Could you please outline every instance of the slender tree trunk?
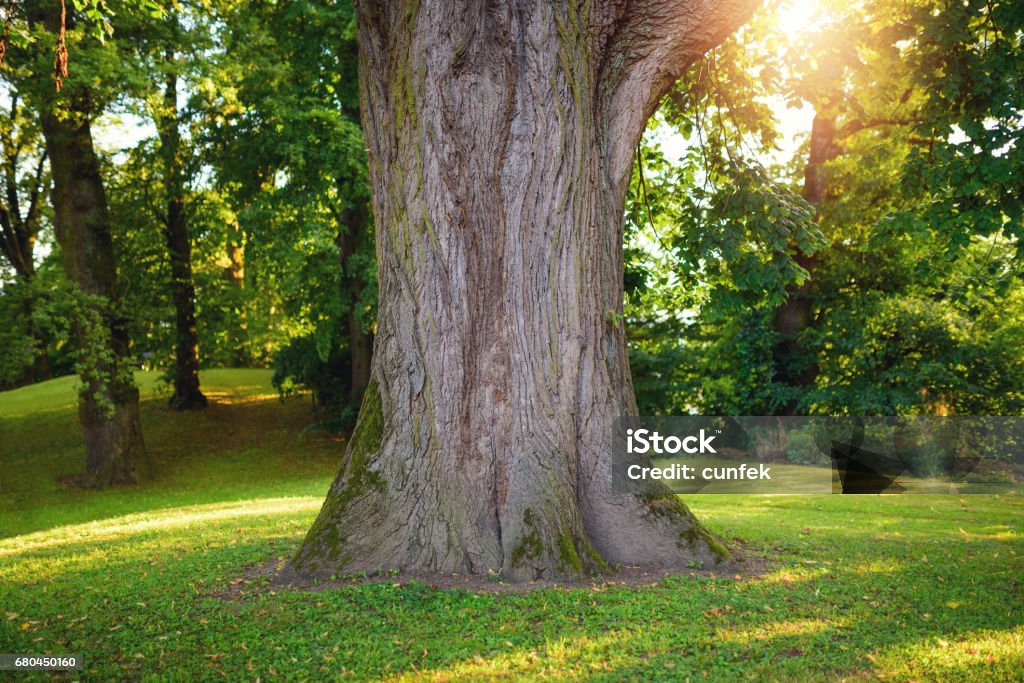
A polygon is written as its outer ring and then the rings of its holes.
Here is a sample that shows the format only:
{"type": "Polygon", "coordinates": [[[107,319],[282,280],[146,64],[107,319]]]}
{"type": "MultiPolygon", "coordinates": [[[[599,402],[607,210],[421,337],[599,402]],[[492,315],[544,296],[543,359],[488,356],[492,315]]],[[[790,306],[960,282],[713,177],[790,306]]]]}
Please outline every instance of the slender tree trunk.
{"type": "MultiPolygon", "coordinates": [[[[89,107],[87,94],[80,88],[67,88],[59,101],[50,99],[50,107],[41,113],[41,125],[50,159],[53,179],[52,201],[55,213],[55,232],[62,251],[66,275],[86,293],[102,296],[114,307],[118,299],[117,276],[106,201],[88,118],[89,107]]],[[[149,475],[149,462],[144,445],[139,418],[139,393],[131,381],[128,366],[129,342],[125,322],[115,310],[105,311],[110,334],[109,358],[98,360],[88,373],[93,376],[80,394],[79,416],[85,433],[86,451],[86,470],[81,480],[82,485],[97,486],[137,482],[149,475]],[[106,376],[108,381],[96,380],[95,376],[106,376]]],[[[79,344],[93,343],[83,338],[79,330],[79,344]]]]}
{"type": "Polygon", "coordinates": [[[0,252],[4,255],[20,281],[26,285],[21,314],[26,322],[28,336],[32,338],[36,347],[32,364],[25,368],[23,376],[15,382],[15,386],[42,381],[52,377],[44,335],[33,324],[34,294],[30,286],[36,276],[34,249],[40,228],[39,213],[40,196],[44,196],[47,182],[44,175],[47,160],[45,151],[35,150],[39,153],[27,198],[27,206],[23,205],[20,189],[19,171],[23,160],[20,152],[27,147],[37,147],[37,138],[25,139],[20,114],[19,97],[16,92],[11,95],[9,121],[0,137],[0,145],[3,149],[3,169],[4,191],[0,203],[0,252]]]}
{"type": "Polygon", "coordinates": [[[0,252],[4,255],[14,271],[19,281],[25,285],[21,303],[21,315],[26,324],[28,336],[32,339],[35,347],[32,363],[24,368],[22,376],[13,382],[13,386],[20,386],[50,379],[52,374],[46,349],[47,340],[41,331],[37,329],[33,321],[35,302],[35,294],[31,287],[36,275],[34,260],[34,247],[39,228],[35,210],[35,194],[43,189],[39,186],[33,189],[32,206],[29,210],[27,218],[22,216],[16,189],[17,180],[15,167],[18,160],[14,157],[7,160],[6,177],[6,201],[0,201],[0,252]]]}
{"type": "Polygon", "coordinates": [[[245,367],[249,360],[246,312],[244,302],[244,290],[245,282],[243,233],[236,220],[227,226],[226,253],[229,265],[224,268],[223,277],[230,286],[225,300],[234,308],[228,320],[228,346],[232,351],[227,360],[227,367],[245,367]]]}
{"type": "Polygon", "coordinates": [[[229,264],[224,270],[224,279],[238,289],[243,288],[244,274],[244,250],[242,244],[242,240],[241,231],[236,223],[228,227],[228,236],[226,244],[226,251],[229,264]]]}
{"type": "Polygon", "coordinates": [[[836,141],[837,129],[835,117],[816,114],[812,122],[812,127],[808,162],[805,168],[803,194],[804,199],[818,210],[827,197],[827,191],[825,171],[825,164],[837,158],[840,152],[836,141]]]}
{"type": "Polygon", "coordinates": [[[372,350],[372,335],[364,330],[362,322],[359,318],[357,308],[362,292],[365,287],[365,281],[352,262],[353,257],[366,237],[366,229],[368,208],[363,205],[342,211],[341,221],[342,225],[337,238],[337,243],[339,250],[339,264],[349,292],[349,304],[346,323],[349,341],[349,353],[351,368],[350,400],[353,405],[359,405],[370,381],[372,350]]]}
{"type": "MultiPolygon", "coordinates": [[[[820,367],[800,342],[800,334],[814,323],[813,294],[812,290],[816,261],[814,256],[799,254],[796,259],[797,263],[811,274],[807,281],[790,291],[787,301],[776,310],[772,325],[779,338],[773,350],[773,358],[776,371],[773,380],[778,383],[803,390],[814,386],[820,367]]],[[[839,148],[836,143],[836,121],[834,117],[817,113],[813,119],[808,160],[804,173],[803,198],[818,211],[826,198],[825,164],[838,156],[839,148]]],[[[792,398],[773,412],[779,415],[792,415],[799,409],[799,400],[792,398]]]]}
{"type": "Polygon", "coordinates": [[[177,105],[177,76],[173,69],[174,49],[170,46],[167,51],[168,72],[165,83],[163,109],[154,117],[161,142],[161,154],[164,164],[164,185],[167,202],[165,234],[171,268],[171,286],[175,312],[175,351],[174,392],[169,402],[171,407],[177,410],[201,409],[207,406],[207,399],[200,389],[198,345],[195,306],[195,291],[191,261],[191,248],[185,206],[184,174],[180,152],[179,119],[177,105]]]}
{"type": "Polygon", "coordinates": [[[717,561],[728,553],[674,496],[642,498],[611,491],[611,428],[615,416],[636,414],[622,327],[623,213],[633,148],[663,93],[687,65],[745,20],[752,3],[699,1],[588,2],[435,0],[381,3],[365,0],[358,5],[361,95],[374,201],[380,294],[371,379],[344,464],[316,521],[290,567],[301,575],[320,575],[382,569],[477,573],[498,571],[511,580],[580,575],[620,561],[680,566],[689,560],[717,561]]]}

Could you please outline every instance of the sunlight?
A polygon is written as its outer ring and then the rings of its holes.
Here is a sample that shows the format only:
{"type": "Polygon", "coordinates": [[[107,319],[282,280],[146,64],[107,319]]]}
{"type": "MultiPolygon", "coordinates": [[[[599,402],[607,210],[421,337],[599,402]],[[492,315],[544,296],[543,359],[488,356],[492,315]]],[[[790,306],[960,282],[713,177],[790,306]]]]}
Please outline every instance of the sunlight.
{"type": "Polygon", "coordinates": [[[852,625],[852,619],[843,617],[836,617],[827,619],[818,618],[771,621],[760,624],[750,629],[737,629],[721,628],[716,631],[717,637],[724,641],[730,641],[743,644],[747,644],[756,641],[767,641],[787,637],[805,637],[829,631],[837,632],[852,625]]]}
{"type": "MultiPolygon", "coordinates": [[[[531,649],[516,646],[510,641],[505,641],[506,651],[490,657],[478,656],[457,662],[446,668],[408,672],[386,679],[390,681],[446,681],[466,679],[489,679],[520,676],[537,671],[543,677],[549,673],[555,676],[567,667],[578,677],[588,678],[595,675],[596,671],[612,671],[637,663],[636,646],[631,645],[637,640],[637,633],[630,629],[618,629],[594,636],[568,637],[564,636],[549,640],[544,646],[531,649]]],[[[640,661],[647,665],[647,658],[656,659],[661,652],[654,651],[640,655],[640,661]]],[[[664,660],[653,664],[659,669],[665,666],[664,660]]],[[[674,663],[668,662],[668,668],[674,667],[674,663]]]]}
{"type": "Polygon", "coordinates": [[[0,540],[0,557],[8,557],[70,543],[79,544],[106,543],[124,536],[155,530],[165,531],[172,528],[180,528],[193,526],[202,527],[212,522],[266,515],[278,515],[315,512],[323,502],[320,496],[304,497],[285,497],[179,507],[126,515],[114,518],[66,526],[0,540]]]}
{"type": "Polygon", "coordinates": [[[926,668],[938,680],[967,679],[993,665],[1021,663],[1021,652],[1024,647],[1024,628],[1017,626],[1005,629],[989,628],[959,631],[955,637],[943,637],[932,635],[921,637],[913,642],[905,642],[878,652],[878,660],[895,670],[908,660],[926,668]]]}
{"type": "Polygon", "coordinates": [[[809,34],[822,28],[828,21],[828,13],[819,0],[790,0],[781,3],[778,14],[778,26],[781,32],[785,34],[787,38],[794,41],[802,38],[809,34]]]}

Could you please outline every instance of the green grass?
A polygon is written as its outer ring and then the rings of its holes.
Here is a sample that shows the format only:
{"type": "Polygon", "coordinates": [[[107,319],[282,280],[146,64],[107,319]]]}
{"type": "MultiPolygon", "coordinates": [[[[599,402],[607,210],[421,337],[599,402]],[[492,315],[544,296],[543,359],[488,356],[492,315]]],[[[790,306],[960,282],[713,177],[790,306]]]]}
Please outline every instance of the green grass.
{"type": "Polygon", "coordinates": [[[297,438],[308,421],[308,401],[278,402],[261,371],[206,372],[202,381],[217,403],[204,415],[178,415],[164,409],[151,378],[145,376],[144,430],[161,472],[158,480],[141,487],[98,492],[65,490],[55,478],[76,472],[83,458],[73,408],[73,382],[65,379],[0,395],[0,474],[4,495],[0,516],[0,652],[81,653],[88,663],[83,678],[94,680],[320,680],[490,680],[496,678],[626,680],[1016,680],[1024,679],[1024,504],[1019,496],[689,496],[694,511],[726,538],[743,537],[749,551],[766,554],[773,562],[764,576],[711,578],[684,574],[648,587],[609,586],[601,590],[540,590],[519,594],[482,595],[421,585],[359,584],[310,592],[279,590],[238,582],[248,568],[291,553],[314,517],[339,459],[342,444],[323,438],[297,438]],[[211,594],[232,587],[244,591],[242,600],[222,600],[211,594]]]}

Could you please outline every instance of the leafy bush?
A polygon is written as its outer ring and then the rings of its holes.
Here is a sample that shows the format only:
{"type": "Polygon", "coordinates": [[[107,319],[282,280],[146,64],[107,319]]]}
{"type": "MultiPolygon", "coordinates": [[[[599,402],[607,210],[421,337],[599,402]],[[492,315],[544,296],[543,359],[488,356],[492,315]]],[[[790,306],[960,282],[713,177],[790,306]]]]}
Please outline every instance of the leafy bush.
{"type": "Polygon", "coordinates": [[[273,385],[283,397],[301,390],[311,390],[315,402],[323,419],[316,423],[315,428],[331,431],[344,431],[353,427],[359,409],[349,402],[351,386],[351,361],[346,348],[337,346],[324,350],[319,347],[316,336],[311,334],[293,339],[276,354],[274,364],[273,385]]]}

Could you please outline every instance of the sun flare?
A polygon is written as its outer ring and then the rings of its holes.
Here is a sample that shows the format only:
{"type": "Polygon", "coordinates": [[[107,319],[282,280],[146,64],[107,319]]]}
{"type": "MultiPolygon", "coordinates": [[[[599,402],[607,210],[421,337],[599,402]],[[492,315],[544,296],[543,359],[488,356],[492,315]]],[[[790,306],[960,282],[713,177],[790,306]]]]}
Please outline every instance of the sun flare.
{"type": "Polygon", "coordinates": [[[820,0],[786,0],[779,5],[777,22],[779,29],[788,39],[795,40],[801,38],[820,29],[828,20],[826,8],[820,0]]]}

